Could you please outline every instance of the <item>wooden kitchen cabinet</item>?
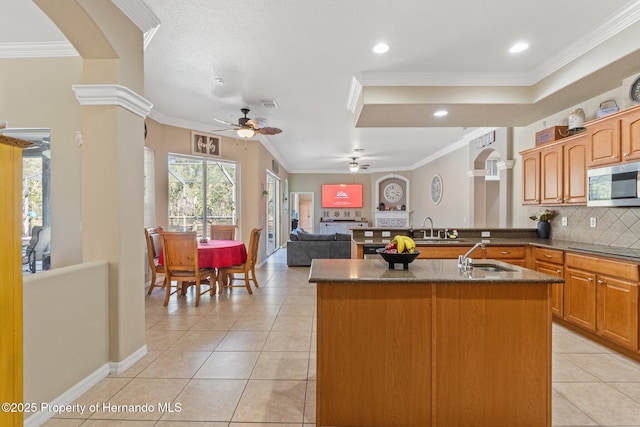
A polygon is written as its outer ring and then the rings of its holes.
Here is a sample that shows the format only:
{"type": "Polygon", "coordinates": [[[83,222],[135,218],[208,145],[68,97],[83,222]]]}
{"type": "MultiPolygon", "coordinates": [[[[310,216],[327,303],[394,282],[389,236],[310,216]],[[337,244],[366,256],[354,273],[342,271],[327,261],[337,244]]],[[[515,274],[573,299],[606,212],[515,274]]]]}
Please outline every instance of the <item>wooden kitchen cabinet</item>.
{"type": "Polygon", "coordinates": [[[587,136],[582,134],[566,138],[560,141],[538,148],[521,152],[523,163],[523,204],[557,205],[562,204],[587,204],[587,136]]]}
{"type": "Polygon", "coordinates": [[[635,161],[640,160],[640,108],[636,107],[599,119],[591,123],[586,124],[588,141],[588,167],[595,167],[609,165],[627,161],[635,161]]]}
{"type": "Polygon", "coordinates": [[[495,259],[518,266],[524,267],[526,262],[526,250],[524,246],[486,246],[485,258],[490,259],[495,259]]]}
{"type": "Polygon", "coordinates": [[[587,136],[583,134],[563,143],[563,204],[587,204],[587,136]]]}
{"type": "Polygon", "coordinates": [[[522,155],[523,181],[523,198],[522,205],[532,205],[540,204],[540,151],[535,150],[522,155]]]}
{"type": "Polygon", "coordinates": [[[596,291],[595,274],[567,267],[565,270],[564,307],[564,316],[565,320],[592,331],[596,331],[596,291]]]}
{"type": "Polygon", "coordinates": [[[635,161],[640,160],[640,111],[635,110],[627,111],[620,117],[621,127],[621,143],[622,159],[625,161],[635,161]]]}
{"type": "MultiPolygon", "coordinates": [[[[564,252],[559,250],[535,247],[534,249],[535,267],[537,271],[552,275],[559,277],[564,277],[564,252]]],[[[553,284],[551,291],[551,311],[555,316],[562,317],[564,313],[564,284],[553,284]]]]}
{"type": "Polygon", "coordinates": [[[570,322],[583,327],[607,339],[634,351],[638,351],[638,281],[640,277],[638,264],[585,255],[568,253],[566,257],[564,319],[570,322]]]}
{"type": "Polygon", "coordinates": [[[540,189],[541,195],[541,204],[545,205],[552,204],[559,204],[563,203],[563,160],[562,145],[555,145],[541,150],[540,156],[540,163],[541,169],[540,173],[541,179],[540,189]]]}
{"type": "Polygon", "coordinates": [[[619,343],[631,349],[638,349],[638,287],[637,283],[622,280],[602,275],[597,276],[597,332],[603,336],[619,343]]]}
{"type": "Polygon", "coordinates": [[[620,162],[621,158],[620,133],[620,121],[616,118],[607,118],[596,122],[587,126],[587,136],[589,157],[588,166],[593,167],[602,166],[614,163],[620,162]]]}

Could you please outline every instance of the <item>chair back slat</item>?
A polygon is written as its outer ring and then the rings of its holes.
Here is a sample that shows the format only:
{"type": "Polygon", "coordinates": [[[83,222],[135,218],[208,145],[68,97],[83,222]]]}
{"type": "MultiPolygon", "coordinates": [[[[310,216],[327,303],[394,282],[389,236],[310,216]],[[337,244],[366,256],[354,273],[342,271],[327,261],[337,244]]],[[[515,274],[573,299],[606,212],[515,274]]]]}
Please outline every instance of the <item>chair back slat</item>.
{"type": "Polygon", "coordinates": [[[163,253],[165,269],[169,271],[198,271],[198,260],[197,237],[196,232],[162,232],[162,237],[163,253]]]}
{"type": "Polygon", "coordinates": [[[145,234],[147,245],[147,252],[150,260],[156,261],[158,259],[161,247],[161,237],[160,235],[164,229],[160,226],[156,227],[145,228],[145,234]]]}
{"type": "Polygon", "coordinates": [[[248,256],[246,264],[247,264],[248,268],[252,267],[256,264],[257,260],[259,244],[261,233],[263,229],[261,228],[252,228],[249,244],[248,256]]]}
{"type": "Polygon", "coordinates": [[[232,225],[217,225],[213,224],[215,225],[211,225],[210,235],[211,240],[235,240],[235,234],[236,226],[232,225]]]}

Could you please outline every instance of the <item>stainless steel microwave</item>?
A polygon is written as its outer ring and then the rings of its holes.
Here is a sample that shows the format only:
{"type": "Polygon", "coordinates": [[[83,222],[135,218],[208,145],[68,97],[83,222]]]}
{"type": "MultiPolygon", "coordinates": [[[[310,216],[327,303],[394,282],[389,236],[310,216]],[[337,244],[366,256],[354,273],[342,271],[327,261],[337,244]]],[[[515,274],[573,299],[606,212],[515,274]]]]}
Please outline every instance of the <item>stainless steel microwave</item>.
{"type": "Polygon", "coordinates": [[[588,206],[640,206],[640,162],[635,162],[593,169],[588,169],[588,206]]]}

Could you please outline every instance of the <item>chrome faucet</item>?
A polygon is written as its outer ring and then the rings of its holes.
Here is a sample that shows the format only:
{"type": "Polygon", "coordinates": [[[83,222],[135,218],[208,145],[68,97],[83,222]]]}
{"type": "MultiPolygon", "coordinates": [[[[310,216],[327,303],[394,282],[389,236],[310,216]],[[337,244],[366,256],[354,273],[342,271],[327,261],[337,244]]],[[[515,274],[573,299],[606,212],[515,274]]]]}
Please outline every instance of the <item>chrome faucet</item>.
{"type": "Polygon", "coordinates": [[[433,222],[431,218],[427,216],[428,217],[425,217],[422,224],[423,232],[423,238],[427,238],[425,226],[426,226],[426,221],[429,220],[430,222],[430,236],[431,238],[435,237],[433,235],[434,230],[433,227],[433,222]]]}
{"type": "Polygon", "coordinates": [[[460,255],[458,258],[458,267],[461,269],[465,269],[470,266],[471,266],[473,260],[469,258],[469,256],[473,251],[479,247],[481,247],[483,251],[484,249],[485,251],[486,247],[484,243],[480,242],[478,242],[466,253],[464,255],[460,255]]]}

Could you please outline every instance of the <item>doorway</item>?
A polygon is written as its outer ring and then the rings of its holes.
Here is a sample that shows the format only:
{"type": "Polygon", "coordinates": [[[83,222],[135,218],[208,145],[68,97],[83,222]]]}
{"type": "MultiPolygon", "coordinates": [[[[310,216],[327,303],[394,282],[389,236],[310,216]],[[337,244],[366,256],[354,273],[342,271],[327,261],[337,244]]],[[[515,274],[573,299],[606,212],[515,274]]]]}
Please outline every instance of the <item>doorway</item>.
{"type": "Polygon", "coordinates": [[[314,231],[314,192],[290,192],[290,207],[292,223],[292,229],[299,227],[306,231],[313,233],[314,231]]]}
{"type": "Polygon", "coordinates": [[[279,247],[279,237],[280,211],[278,202],[280,193],[280,180],[274,174],[267,170],[266,181],[266,234],[267,238],[266,247],[266,255],[269,256],[279,247]]]}

